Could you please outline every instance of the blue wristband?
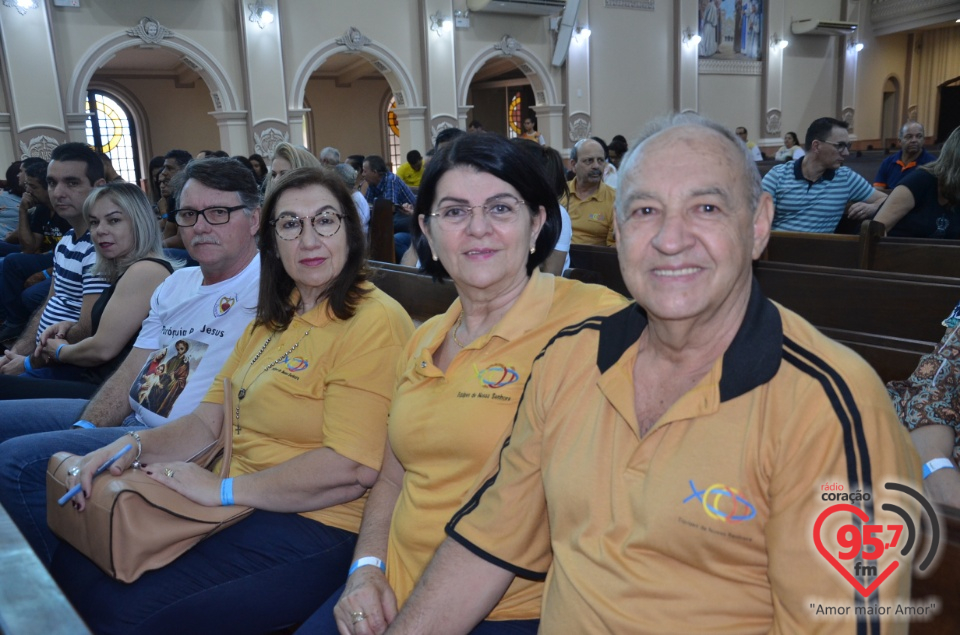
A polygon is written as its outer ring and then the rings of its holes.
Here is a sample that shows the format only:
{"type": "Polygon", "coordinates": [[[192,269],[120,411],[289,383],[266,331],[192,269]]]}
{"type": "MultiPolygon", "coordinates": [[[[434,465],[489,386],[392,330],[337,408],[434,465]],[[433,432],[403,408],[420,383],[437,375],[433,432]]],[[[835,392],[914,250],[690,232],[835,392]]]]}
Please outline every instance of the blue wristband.
{"type": "Polygon", "coordinates": [[[948,458],[943,457],[941,458],[936,458],[924,464],[922,470],[924,481],[934,473],[942,469],[949,469],[958,470],[957,466],[948,458]]]}
{"type": "Polygon", "coordinates": [[[32,371],[33,369],[30,360],[30,355],[26,355],[24,358],[24,366],[27,371],[32,371]]]}
{"type": "Polygon", "coordinates": [[[65,347],[68,344],[64,343],[61,343],[57,348],[55,352],[55,358],[58,362],[60,359],[61,349],[65,347]]]}
{"type": "Polygon", "coordinates": [[[51,276],[50,275],[49,273],[45,268],[42,272],[45,279],[48,280],[49,280],[51,276]]]}
{"type": "Polygon", "coordinates": [[[229,478],[226,478],[221,481],[220,495],[221,499],[221,506],[230,506],[234,505],[233,490],[233,477],[229,478]]]}
{"type": "Polygon", "coordinates": [[[73,428],[77,428],[92,429],[96,428],[97,426],[91,422],[87,420],[79,420],[72,425],[73,428]]]}
{"type": "Polygon", "coordinates": [[[358,559],[349,567],[348,576],[353,574],[358,568],[365,566],[377,566],[384,574],[386,571],[385,565],[379,558],[367,556],[358,559]]]}

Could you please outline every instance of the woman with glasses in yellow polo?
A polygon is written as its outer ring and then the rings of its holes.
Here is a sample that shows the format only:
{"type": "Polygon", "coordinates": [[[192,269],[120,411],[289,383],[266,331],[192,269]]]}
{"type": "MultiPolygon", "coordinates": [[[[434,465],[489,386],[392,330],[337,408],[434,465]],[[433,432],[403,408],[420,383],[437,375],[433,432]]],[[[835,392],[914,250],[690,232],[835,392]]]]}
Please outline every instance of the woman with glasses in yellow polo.
{"type": "MultiPolygon", "coordinates": [[[[438,279],[450,277],[460,296],[446,312],[422,324],[406,347],[400,363],[388,427],[388,441],[381,472],[368,501],[346,591],[334,595],[300,630],[307,633],[337,633],[337,627],[348,633],[381,633],[406,601],[445,535],[444,526],[495,466],[497,453],[506,439],[535,355],[559,329],[626,300],[606,288],[578,283],[541,272],[539,267],[553,250],[561,227],[558,201],[538,162],[531,161],[523,149],[495,135],[463,135],[433,158],[424,173],[415,211],[414,238],[424,270],[438,279]]],[[[542,582],[518,579],[475,633],[537,632],[542,582]]]]}

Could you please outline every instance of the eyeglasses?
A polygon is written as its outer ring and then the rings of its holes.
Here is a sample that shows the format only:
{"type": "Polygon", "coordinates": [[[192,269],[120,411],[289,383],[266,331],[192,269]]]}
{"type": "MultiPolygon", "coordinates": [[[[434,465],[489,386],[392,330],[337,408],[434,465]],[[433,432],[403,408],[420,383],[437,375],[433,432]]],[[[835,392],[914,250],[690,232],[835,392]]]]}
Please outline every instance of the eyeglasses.
{"type": "Polygon", "coordinates": [[[455,230],[466,226],[469,220],[473,218],[473,210],[478,208],[482,210],[482,214],[492,223],[498,225],[508,225],[516,221],[519,216],[520,206],[526,203],[510,195],[496,198],[496,199],[480,205],[468,206],[457,204],[445,206],[428,215],[436,218],[441,230],[455,230]]]}
{"type": "Polygon", "coordinates": [[[831,142],[823,139],[823,143],[826,143],[835,147],[837,151],[841,153],[845,151],[849,152],[851,149],[851,144],[847,142],[831,142]]]}
{"type": "Polygon", "coordinates": [[[166,215],[167,218],[172,218],[177,225],[181,227],[191,227],[195,225],[201,216],[211,225],[221,225],[229,222],[231,213],[246,208],[243,204],[231,207],[211,207],[200,210],[195,210],[186,208],[176,210],[166,215]]]}
{"type": "Polygon", "coordinates": [[[317,234],[323,237],[331,237],[339,231],[343,215],[332,212],[323,212],[308,219],[299,217],[292,214],[283,214],[278,218],[268,222],[274,227],[276,235],[283,240],[293,240],[298,238],[301,234],[306,220],[308,220],[317,234]]]}

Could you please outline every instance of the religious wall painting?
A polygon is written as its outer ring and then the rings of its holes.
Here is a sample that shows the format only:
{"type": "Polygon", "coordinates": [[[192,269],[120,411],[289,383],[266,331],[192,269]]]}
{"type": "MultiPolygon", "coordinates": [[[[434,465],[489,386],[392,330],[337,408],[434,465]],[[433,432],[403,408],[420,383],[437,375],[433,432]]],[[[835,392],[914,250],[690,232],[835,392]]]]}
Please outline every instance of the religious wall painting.
{"type": "Polygon", "coordinates": [[[700,58],[707,58],[721,60],[761,60],[764,48],[763,23],[763,0],[699,0],[699,32],[701,39],[698,46],[700,58]]]}

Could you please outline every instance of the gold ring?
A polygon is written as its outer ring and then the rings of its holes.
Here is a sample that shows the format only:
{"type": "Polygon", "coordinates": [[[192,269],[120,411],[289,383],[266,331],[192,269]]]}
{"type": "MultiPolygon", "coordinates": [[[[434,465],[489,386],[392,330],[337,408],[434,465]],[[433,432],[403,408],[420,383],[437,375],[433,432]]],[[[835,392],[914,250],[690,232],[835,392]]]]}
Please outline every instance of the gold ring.
{"type": "Polygon", "coordinates": [[[365,612],[361,610],[359,611],[354,611],[350,613],[352,624],[355,624],[365,620],[366,618],[365,612]]]}
{"type": "Polygon", "coordinates": [[[169,468],[164,468],[165,473],[168,477],[173,478],[175,473],[175,471],[169,468]]]}

